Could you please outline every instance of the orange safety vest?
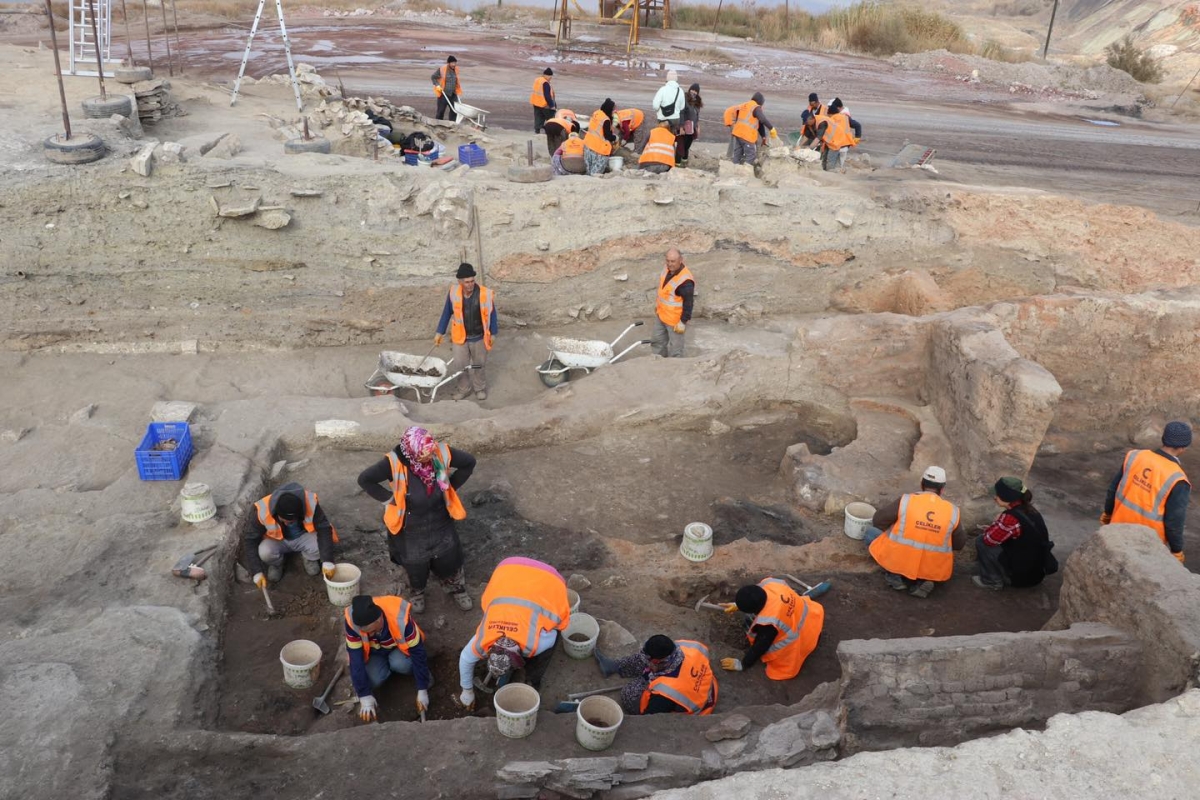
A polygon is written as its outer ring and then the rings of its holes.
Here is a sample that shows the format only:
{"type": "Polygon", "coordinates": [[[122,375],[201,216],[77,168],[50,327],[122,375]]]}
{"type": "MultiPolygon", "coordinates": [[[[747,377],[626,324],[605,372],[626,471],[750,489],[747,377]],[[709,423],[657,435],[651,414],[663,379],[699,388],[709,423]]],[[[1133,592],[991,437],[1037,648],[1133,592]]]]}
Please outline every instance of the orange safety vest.
{"type": "Polygon", "coordinates": [[[650,163],[660,163],[673,167],[675,163],[675,145],[676,137],[668,128],[656,127],[651,132],[646,145],[639,159],[639,165],[650,163]]]}
{"type": "MultiPolygon", "coordinates": [[[[538,76],[534,82],[530,98],[530,102],[534,107],[541,108],[549,107],[545,98],[543,86],[549,82],[548,76],[538,76]]],[[[551,86],[550,95],[553,102],[555,96],[553,89],[551,86]]]]}
{"type": "MultiPolygon", "coordinates": [[[[372,600],[382,611],[392,639],[400,651],[407,656],[410,652],[410,648],[419,645],[423,640],[423,633],[417,624],[413,640],[405,640],[404,633],[410,620],[411,603],[397,596],[373,596],[372,600]]],[[[369,661],[371,645],[369,636],[361,631],[352,621],[351,607],[346,607],[344,614],[346,624],[358,633],[362,642],[356,643],[347,642],[348,648],[362,647],[364,661],[369,661]]]]}
{"type": "Polygon", "coordinates": [[[1111,518],[1113,524],[1121,523],[1142,525],[1155,531],[1163,543],[1167,543],[1164,521],[1166,503],[1172,489],[1181,482],[1191,485],[1179,463],[1150,450],[1130,450],[1124,460],[1122,478],[1118,486],[1111,518]]]}
{"type": "Polygon", "coordinates": [[[645,713],[652,695],[656,694],[667,698],[684,708],[689,715],[709,715],[713,713],[718,694],[718,687],[714,672],[711,667],[709,649],[697,641],[681,640],[675,643],[685,653],[677,677],[661,676],[652,680],[641,696],[639,712],[645,713]]]}
{"type": "Polygon", "coordinates": [[[659,284],[656,307],[656,313],[659,320],[665,325],[673,327],[681,321],[683,312],[683,299],[674,293],[683,282],[690,280],[694,281],[694,277],[685,264],[671,279],[667,280],[669,273],[665,266],[659,284]]]}
{"type": "MultiPolygon", "coordinates": [[[[281,494],[281,489],[262,498],[254,504],[258,520],[266,529],[265,535],[270,538],[283,541],[284,535],[282,527],[275,518],[272,512],[277,496],[281,494]]],[[[304,491],[305,513],[302,523],[305,531],[311,533],[315,533],[314,515],[319,499],[314,492],[304,491]]],[[[336,530],[331,523],[332,538],[335,543],[339,541],[336,530]]]]}
{"type": "Polygon", "coordinates": [[[815,132],[815,128],[821,119],[825,118],[827,111],[825,104],[818,104],[817,109],[808,108],[810,115],[809,120],[807,124],[812,126],[815,132]]]}
{"type": "MultiPolygon", "coordinates": [[[[398,535],[403,529],[406,518],[406,495],[408,480],[408,468],[392,450],[387,455],[392,471],[391,483],[393,494],[392,500],[384,506],[384,522],[391,535],[398,535]]],[[[466,518],[466,512],[453,486],[448,486],[444,492],[444,498],[447,509],[452,519],[461,520],[466,518]]],[[[449,468],[451,459],[449,447],[444,443],[438,445],[440,457],[445,465],[449,468]]]]}
{"type": "Polygon", "coordinates": [[[562,144],[563,158],[570,157],[583,157],[584,151],[584,142],[576,135],[572,135],[562,144]]]}
{"type": "MultiPolygon", "coordinates": [[[[795,677],[800,671],[807,657],[816,647],[823,628],[824,611],[822,606],[810,598],[800,595],[784,581],[768,577],[757,584],[767,593],[767,603],[754,619],[751,626],[768,625],[776,628],[778,632],[774,641],[762,658],[768,678],[774,680],[787,680],[795,677]]],[[[753,638],[748,631],[747,638],[753,645],[753,638]]]]}
{"type": "Polygon", "coordinates": [[[597,110],[590,119],[588,130],[585,135],[584,142],[587,147],[597,154],[607,156],[611,154],[612,143],[605,139],[603,135],[603,124],[611,119],[601,110],[597,110]]]}
{"type": "Polygon", "coordinates": [[[536,560],[512,556],[501,561],[492,575],[480,601],[484,616],[470,644],[473,653],[480,659],[485,658],[488,650],[502,635],[517,642],[525,658],[531,658],[537,654],[540,637],[543,631],[566,629],[570,619],[570,608],[565,581],[552,567],[536,560]]]}
{"type": "Polygon", "coordinates": [[[560,126],[564,132],[568,134],[574,131],[575,116],[569,112],[564,114],[561,110],[556,112],[555,116],[545,122],[543,126],[555,125],[560,126]]]}
{"type": "Polygon", "coordinates": [[[631,133],[639,128],[642,124],[644,120],[644,112],[639,109],[624,109],[615,111],[615,120],[617,124],[628,122],[628,132],[631,133]]]}
{"type": "Polygon", "coordinates": [[[445,64],[440,67],[441,80],[440,81],[440,90],[444,93],[446,85],[447,68],[453,67],[456,77],[455,94],[456,96],[461,95],[462,86],[461,79],[458,73],[456,65],[445,64]]]}
{"type": "Polygon", "coordinates": [[[820,117],[818,122],[823,121],[828,122],[822,140],[827,147],[832,150],[838,150],[844,147],[854,147],[857,143],[851,128],[849,116],[842,111],[832,115],[820,117]]]}
{"type": "Polygon", "coordinates": [[[901,498],[898,520],[891,528],[872,543],[869,550],[876,562],[887,571],[899,574],[911,580],[944,581],[950,579],[953,569],[952,533],[959,521],[959,509],[935,493],[925,492],[906,494],[901,498]]]}
{"type": "Polygon", "coordinates": [[[734,112],[732,117],[733,135],[749,143],[757,143],[760,137],[758,120],[753,116],[755,109],[760,106],[755,101],[751,100],[738,106],[733,107],[726,111],[726,119],[730,119],[730,111],[734,112]]]}
{"type": "MultiPolygon", "coordinates": [[[[459,345],[465,344],[467,337],[463,314],[463,293],[461,284],[455,283],[450,289],[450,298],[453,312],[450,323],[450,330],[452,342],[459,345]]],[[[480,307],[483,330],[483,340],[487,351],[492,348],[492,335],[490,331],[490,322],[491,316],[494,311],[494,299],[490,290],[481,285],[477,284],[475,289],[480,292],[480,307]]]]}

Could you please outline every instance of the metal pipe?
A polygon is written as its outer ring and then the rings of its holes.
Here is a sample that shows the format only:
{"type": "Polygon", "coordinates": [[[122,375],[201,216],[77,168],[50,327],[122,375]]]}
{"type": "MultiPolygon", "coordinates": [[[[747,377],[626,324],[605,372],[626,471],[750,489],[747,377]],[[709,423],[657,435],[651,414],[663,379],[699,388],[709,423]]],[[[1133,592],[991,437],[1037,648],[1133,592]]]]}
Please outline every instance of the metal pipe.
{"type": "Polygon", "coordinates": [[[88,13],[94,41],[94,46],[98,71],[98,78],[100,89],[100,95],[102,100],[107,100],[104,80],[103,65],[100,47],[100,40],[96,20],[94,0],[88,0],[87,5],[88,13]]]}
{"type": "Polygon", "coordinates": [[[1050,19],[1044,47],[1042,61],[1046,60],[1052,32],[1059,4],[1058,0],[1054,0],[1051,17],[1050,19]]]}
{"type": "Polygon", "coordinates": [[[162,16],[163,34],[167,52],[169,76],[173,76],[173,64],[170,40],[170,34],[167,22],[165,0],[160,0],[160,8],[162,16]]]}
{"type": "Polygon", "coordinates": [[[69,115],[57,43],[51,0],[46,0],[46,11],[49,24],[56,75],[60,98],[65,136],[66,140],[70,140],[72,135],[69,115]]]}
{"type": "Polygon", "coordinates": [[[184,72],[183,66],[182,49],[180,44],[179,35],[177,9],[175,0],[171,0],[173,22],[174,34],[176,46],[176,55],[180,61],[180,68],[181,76],[184,72]]]}
{"type": "Polygon", "coordinates": [[[142,0],[143,8],[143,16],[145,28],[148,64],[152,72],[154,67],[153,63],[152,48],[152,43],[148,18],[149,16],[147,0],[142,0]]]}
{"type": "Polygon", "coordinates": [[[126,5],[125,0],[121,0],[121,6],[124,28],[125,27],[128,56],[130,67],[136,66],[133,54],[131,42],[131,36],[126,5]]]}

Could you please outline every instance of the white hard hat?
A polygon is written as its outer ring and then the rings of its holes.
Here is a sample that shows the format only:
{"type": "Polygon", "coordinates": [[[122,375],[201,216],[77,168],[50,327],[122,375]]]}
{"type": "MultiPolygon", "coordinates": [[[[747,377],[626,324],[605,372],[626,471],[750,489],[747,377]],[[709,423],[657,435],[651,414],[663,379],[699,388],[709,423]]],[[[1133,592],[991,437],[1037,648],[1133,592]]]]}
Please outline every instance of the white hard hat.
{"type": "Polygon", "coordinates": [[[944,484],[948,481],[945,470],[938,466],[929,466],[922,476],[922,480],[932,483],[944,484]]]}

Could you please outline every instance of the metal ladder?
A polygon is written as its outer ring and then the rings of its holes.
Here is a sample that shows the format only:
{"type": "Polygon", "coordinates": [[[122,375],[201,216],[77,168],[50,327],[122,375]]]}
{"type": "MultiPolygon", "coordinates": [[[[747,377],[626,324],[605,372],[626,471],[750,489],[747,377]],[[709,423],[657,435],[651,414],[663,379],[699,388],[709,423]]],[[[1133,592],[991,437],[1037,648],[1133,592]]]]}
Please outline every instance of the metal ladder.
{"type": "MultiPolygon", "coordinates": [[[[88,0],[71,0],[70,6],[69,57],[69,74],[80,76],[96,76],[96,43],[93,39],[93,35],[89,13],[88,0]]],[[[102,59],[106,65],[111,62],[111,0],[92,0],[96,14],[96,26],[100,41],[100,52],[102,59]]]]}
{"type": "MultiPolygon", "coordinates": [[[[289,40],[284,19],[282,0],[275,0],[275,4],[291,82],[294,92],[297,110],[303,112],[303,104],[296,74],[289,40]]],[[[251,31],[249,35],[231,98],[231,107],[235,104],[250,55],[254,39],[258,31],[266,0],[259,0],[251,31]]],[[[71,0],[76,3],[80,0],[71,0]]]]}

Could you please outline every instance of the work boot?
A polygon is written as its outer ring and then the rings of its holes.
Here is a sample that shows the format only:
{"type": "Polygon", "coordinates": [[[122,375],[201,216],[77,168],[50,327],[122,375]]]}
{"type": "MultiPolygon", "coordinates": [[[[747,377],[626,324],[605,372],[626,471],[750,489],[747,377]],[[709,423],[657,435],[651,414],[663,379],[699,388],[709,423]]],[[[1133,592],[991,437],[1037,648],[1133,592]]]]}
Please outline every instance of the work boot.
{"type": "Polygon", "coordinates": [[[972,577],[972,580],[975,585],[981,588],[993,591],[998,591],[1003,589],[1003,584],[993,584],[986,581],[981,576],[977,575],[972,577]]]}
{"type": "Polygon", "coordinates": [[[903,591],[908,589],[908,585],[903,576],[891,573],[887,573],[885,576],[886,583],[893,589],[899,591],[903,591]]]}
{"type": "Polygon", "coordinates": [[[470,611],[473,607],[473,602],[471,596],[465,591],[451,595],[460,609],[464,611],[470,611]]]}
{"type": "Polygon", "coordinates": [[[282,579],[283,573],[283,567],[282,562],[278,564],[268,565],[266,575],[269,582],[276,583],[282,579]]]}
{"type": "Polygon", "coordinates": [[[926,580],[921,582],[910,591],[910,595],[919,598],[928,598],[934,589],[935,585],[932,581],[926,580]]]}
{"type": "Polygon", "coordinates": [[[619,665],[617,660],[608,657],[604,655],[598,650],[593,650],[593,654],[603,676],[608,677],[618,672],[619,665]]]}
{"type": "Polygon", "coordinates": [[[307,575],[311,576],[315,576],[321,573],[321,562],[318,560],[312,560],[304,559],[304,568],[307,575]]]}
{"type": "Polygon", "coordinates": [[[475,397],[477,401],[482,401],[487,399],[487,390],[480,390],[475,393],[475,397]]]}
{"type": "Polygon", "coordinates": [[[453,400],[458,401],[467,399],[471,394],[471,390],[469,386],[456,389],[451,396],[453,400]]]}

